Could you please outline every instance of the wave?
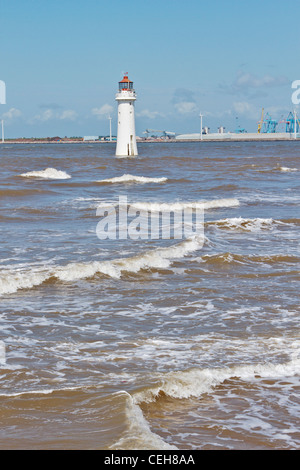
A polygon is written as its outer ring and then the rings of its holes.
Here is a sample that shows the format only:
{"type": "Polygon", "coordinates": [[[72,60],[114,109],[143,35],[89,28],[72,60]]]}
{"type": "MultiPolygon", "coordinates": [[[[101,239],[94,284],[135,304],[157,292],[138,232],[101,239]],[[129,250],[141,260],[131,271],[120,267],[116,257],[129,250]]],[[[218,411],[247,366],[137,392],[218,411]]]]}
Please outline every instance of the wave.
{"type": "MultiPolygon", "coordinates": [[[[242,189],[238,185],[234,184],[223,184],[213,187],[211,187],[210,190],[215,191],[230,191],[242,189]]],[[[205,190],[206,192],[206,189],[205,190]]]]}
{"type": "Polygon", "coordinates": [[[280,166],[275,169],[278,170],[282,172],[294,172],[299,170],[296,168],[282,167],[280,166]]]}
{"type": "Polygon", "coordinates": [[[155,433],[151,431],[150,427],[147,421],[144,417],[142,411],[139,406],[135,404],[132,396],[126,391],[117,392],[117,394],[126,394],[126,408],[125,413],[127,424],[127,428],[122,437],[109,448],[111,449],[124,450],[128,449],[133,450],[157,449],[161,450],[168,449],[176,449],[178,448],[167,443],[159,436],[155,433]]]}
{"type": "Polygon", "coordinates": [[[150,427],[142,411],[143,405],[151,403],[159,403],[160,399],[167,396],[173,399],[180,399],[198,398],[207,393],[211,393],[218,386],[230,379],[239,379],[247,382],[259,379],[279,380],[299,374],[300,364],[300,359],[296,358],[281,364],[273,364],[271,363],[251,365],[234,365],[229,367],[217,368],[205,368],[201,369],[193,368],[189,370],[165,373],[159,380],[157,385],[144,388],[130,394],[125,391],[118,392],[127,396],[126,407],[127,429],[123,435],[110,449],[177,449],[176,447],[166,442],[159,436],[151,431],[150,427]]]}
{"type": "Polygon", "coordinates": [[[179,371],[166,373],[161,381],[158,385],[133,393],[133,402],[138,405],[154,402],[162,396],[167,396],[178,399],[186,399],[192,397],[199,397],[205,393],[209,393],[217,386],[221,384],[226,380],[233,378],[238,378],[246,381],[253,380],[258,377],[269,378],[273,379],[293,376],[299,374],[300,366],[300,359],[296,358],[281,364],[274,364],[270,363],[253,365],[235,365],[230,367],[197,369],[195,368],[185,371],[179,371]]]}
{"type": "Polygon", "coordinates": [[[234,198],[229,198],[227,199],[219,199],[207,201],[183,202],[168,203],[142,202],[130,203],[130,206],[134,207],[139,210],[158,212],[163,211],[180,211],[186,209],[201,209],[203,210],[208,209],[212,209],[226,207],[232,207],[239,206],[239,201],[234,198]]]}
{"type": "Polygon", "coordinates": [[[111,179],[106,179],[97,181],[97,183],[105,184],[114,183],[143,183],[141,184],[150,183],[161,183],[167,181],[167,178],[163,177],[159,178],[153,178],[141,176],[136,176],[128,174],[124,174],[123,176],[110,178],[111,179]]]}
{"type": "Polygon", "coordinates": [[[300,225],[300,219],[298,218],[291,218],[289,219],[283,219],[282,223],[290,225],[300,225]]]}
{"type": "Polygon", "coordinates": [[[56,266],[51,268],[45,268],[26,270],[20,270],[20,268],[12,268],[4,269],[0,275],[0,295],[10,294],[16,292],[21,289],[29,289],[40,285],[53,278],[67,282],[76,281],[82,279],[91,278],[98,274],[102,274],[118,280],[124,272],[137,273],[143,269],[157,269],[169,267],[175,259],[182,258],[188,254],[202,248],[205,239],[199,235],[168,247],[158,248],[130,257],[98,262],[86,262],[70,263],[65,266],[56,266]]]}
{"type": "Polygon", "coordinates": [[[23,271],[18,268],[15,269],[11,268],[3,270],[0,274],[0,295],[10,294],[16,292],[20,289],[29,289],[33,287],[41,284],[45,281],[50,277],[50,273],[48,271],[44,272],[39,270],[29,270],[23,271]]]}
{"type": "Polygon", "coordinates": [[[237,218],[230,218],[222,219],[214,221],[206,222],[206,225],[211,226],[215,226],[220,229],[231,230],[251,231],[256,231],[264,229],[268,229],[276,225],[285,225],[285,223],[271,218],[252,218],[254,219],[246,218],[239,217],[237,218]]]}
{"type": "Polygon", "coordinates": [[[63,171],[57,170],[54,168],[47,168],[47,169],[39,171],[34,171],[21,174],[20,176],[24,177],[28,177],[31,178],[31,177],[47,179],[70,179],[71,177],[70,175],[63,171]]]}
{"type": "Polygon", "coordinates": [[[244,263],[248,261],[247,259],[248,258],[241,255],[233,254],[229,252],[225,253],[223,253],[211,255],[204,255],[201,259],[201,261],[208,264],[217,265],[239,264],[246,264],[244,263]]]}
{"type": "Polygon", "coordinates": [[[69,386],[71,387],[66,387],[54,389],[45,389],[29,390],[10,393],[4,393],[0,392],[0,397],[8,397],[10,398],[27,396],[29,397],[33,395],[49,395],[53,394],[57,392],[59,393],[63,391],[73,391],[80,390],[83,388],[80,386],[73,386],[75,387],[69,386]]]}
{"type": "MultiPolygon", "coordinates": [[[[285,172],[293,172],[300,171],[296,168],[292,168],[283,166],[280,166],[279,163],[276,167],[268,168],[258,168],[254,170],[259,173],[285,172]]],[[[256,165],[252,166],[254,167],[254,168],[259,166],[256,165]]]]}
{"type": "Polygon", "coordinates": [[[299,263],[300,258],[296,256],[286,254],[286,255],[281,254],[265,255],[240,255],[228,252],[211,255],[204,255],[201,259],[202,262],[209,264],[227,265],[230,264],[247,264],[251,263],[276,264],[281,263],[290,264],[299,263]]]}

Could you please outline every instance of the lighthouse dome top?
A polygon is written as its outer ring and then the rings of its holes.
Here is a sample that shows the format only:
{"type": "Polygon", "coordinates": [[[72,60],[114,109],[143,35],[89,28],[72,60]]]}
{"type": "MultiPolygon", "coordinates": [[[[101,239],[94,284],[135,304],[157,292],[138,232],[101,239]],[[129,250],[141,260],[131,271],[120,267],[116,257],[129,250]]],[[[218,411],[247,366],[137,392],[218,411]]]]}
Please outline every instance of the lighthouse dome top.
{"type": "Polygon", "coordinates": [[[123,78],[119,83],[119,91],[126,90],[133,90],[133,82],[129,80],[128,75],[129,74],[125,73],[123,78]]]}

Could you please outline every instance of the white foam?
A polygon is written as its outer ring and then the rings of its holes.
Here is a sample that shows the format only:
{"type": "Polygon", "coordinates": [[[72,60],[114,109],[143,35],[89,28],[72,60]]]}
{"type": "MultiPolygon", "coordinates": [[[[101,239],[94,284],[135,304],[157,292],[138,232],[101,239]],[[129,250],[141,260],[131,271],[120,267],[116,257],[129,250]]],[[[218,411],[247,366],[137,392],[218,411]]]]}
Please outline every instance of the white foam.
{"type": "Polygon", "coordinates": [[[6,294],[10,294],[15,292],[21,289],[29,289],[33,287],[41,284],[49,278],[49,271],[33,270],[35,269],[26,270],[22,270],[18,268],[10,268],[2,271],[0,275],[0,296],[6,294]]]}
{"type": "Polygon", "coordinates": [[[199,236],[194,237],[168,247],[153,249],[131,257],[99,262],[92,262],[70,263],[65,266],[57,266],[49,268],[31,268],[33,269],[8,268],[2,271],[0,275],[0,296],[6,294],[14,293],[20,289],[26,289],[40,285],[51,277],[54,277],[62,281],[74,281],[92,277],[98,273],[104,274],[116,279],[120,278],[123,272],[138,273],[141,269],[152,268],[164,268],[169,267],[173,260],[183,257],[192,252],[202,248],[204,242],[204,238],[199,236]]]}
{"type": "Polygon", "coordinates": [[[16,397],[30,395],[48,395],[52,394],[56,392],[67,391],[81,390],[83,388],[80,386],[75,386],[73,387],[67,387],[55,389],[46,389],[30,390],[11,393],[0,393],[0,397],[16,397]]]}
{"type": "MultiPolygon", "coordinates": [[[[273,364],[269,363],[253,365],[235,365],[231,367],[218,368],[194,369],[172,372],[164,374],[159,385],[135,392],[131,395],[125,391],[120,393],[127,394],[126,413],[128,424],[128,428],[120,440],[110,448],[115,449],[175,449],[177,448],[163,441],[161,437],[151,431],[149,424],[144,417],[140,407],[144,403],[148,403],[155,402],[162,393],[172,398],[179,399],[187,399],[193,397],[199,397],[205,393],[211,393],[215,387],[227,380],[233,378],[251,382],[261,378],[276,379],[282,380],[284,378],[299,375],[300,369],[300,359],[296,358],[283,364],[273,364]]],[[[260,418],[255,418],[245,429],[255,427],[259,424],[261,428],[265,430],[270,424],[258,421],[260,418]]]]}
{"type": "Polygon", "coordinates": [[[165,374],[161,383],[157,386],[138,392],[133,395],[133,399],[135,404],[147,403],[155,401],[161,392],[171,397],[180,399],[192,397],[198,397],[205,393],[211,392],[213,388],[228,379],[235,377],[248,381],[255,380],[256,376],[267,378],[282,378],[296,375],[300,373],[300,359],[296,358],[288,362],[281,364],[264,364],[235,366],[223,368],[192,369],[187,371],[180,372],[173,372],[165,374]]]}
{"type": "Polygon", "coordinates": [[[168,449],[177,449],[177,447],[168,444],[159,436],[151,431],[150,427],[141,410],[134,402],[132,397],[128,392],[124,391],[118,393],[125,393],[127,398],[126,403],[126,417],[128,426],[126,431],[120,439],[114,445],[110,446],[110,449],[121,449],[142,450],[157,449],[161,450],[168,449]]]}
{"type": "Polygon", "coordinates": [[[161,183],[167,181],[167,178],[163,177],[159,178],[153,178],[141,176],[136,176],[129,174],[124,174],[123,176],[110,178],[111,179],[107,179],[96,181],[99,183],[143,183],[141,184],[150,183],[161,183]]]}
{"type": "Polygon", "coordinates": [[[138,273],[141,269],[152,268],[165,268],[170,266],[171,262],[175,259],[181,258],[185,256],[189,253],[199,249],[203,246],[204,239],[201,237],[195,237],[169,247],[159,248],[142,253],[135,256],[108,261],[88,263],[71,263],[64,267],[56,269],[55,276],[61,280],[66,281],[71,281],[79,279],[91,277],[98,273],[102,273],[114,278],[120,278],[123,272],[138,273]]]}
{"type": "Polygon", "coordinates": [[[139,210],[158,212],[161,211],[180,211],[186,209],[203,209],[201,210],[228,207],[234,207],[239,205],[239,201],[234,198],[230,198],[226,199],[219,199],[207,201],[203,201],[177,202],[172,203],[140,202],[135,202],[129,204],[139,210]]]}
{"type": "Polygon", "coordinates": [[[229,218],[213,221],[206,223],[209,225],[216,225],[217,227],[232,230],[255,231],[257,231],[270,228],[276,224],[283,224],[282,222],[278,221],[271,218],[252,218],[254,219],[246,218],[239,217],[237,218],[229,218]]]}
{"type": "Polygon", "coordinates": [[[6,348],[5,344],[1,339],[0,342],[0,365],[5,365],[6,363],[6,348]]]}
{"type": "Polygon", "coordinates": [[[47,179],[68,179],[72,177],[64,171],[57,170],[54,168],[47,168],[47,169],[39,171],[34,171],[21,174],[20,176],[24,177],[28,177],[31,178],[31,177],[47,179]]]}
{"type": "Polygon", "coordinates": [[[277,169],[282,172],[294,172],[299,170],[296,168],[282,167],[278,167],[277,169]]]}

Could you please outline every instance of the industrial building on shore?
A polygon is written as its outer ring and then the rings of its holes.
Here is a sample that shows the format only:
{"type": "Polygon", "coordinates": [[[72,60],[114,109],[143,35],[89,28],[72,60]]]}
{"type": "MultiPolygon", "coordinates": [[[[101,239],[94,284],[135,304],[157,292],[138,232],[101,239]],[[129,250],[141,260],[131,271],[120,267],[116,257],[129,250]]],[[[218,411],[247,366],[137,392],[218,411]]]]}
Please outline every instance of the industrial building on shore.
{"type": "Polygon", "coordinates": [[[201,122],[200,132],[191,134],[177,134],[174,139],[177,141],[252,141],[265,141],[288,140],[300,138],[300,122],[295,111],[294,112],[290,112],[286,119],[282,120],[281,123],[285,125],[285,132],[277,132],[278,121],[274,120],[267,112],[264,116],[264,109],[262,109],[261,119],[258,123],[257,133],[249,133],[244,129],[238,127],[235,132],[225,132],[225,128],[223,126],[219,127],[217,133],[211,133],[208,127],[202,127],[202,114],[200,114],[201,122]]]}
{"type": "Polygon", "coordinates": [[[213,133],[205,134],[201,135],[200,133],[176,135],[175,140],[178,141],[241,141],[265,141],[288,140],[292,140],[300,138],[300,134],[288,133],[284,132],[280,133],[235,133],[227,132],[229,133],[213,133]]]}

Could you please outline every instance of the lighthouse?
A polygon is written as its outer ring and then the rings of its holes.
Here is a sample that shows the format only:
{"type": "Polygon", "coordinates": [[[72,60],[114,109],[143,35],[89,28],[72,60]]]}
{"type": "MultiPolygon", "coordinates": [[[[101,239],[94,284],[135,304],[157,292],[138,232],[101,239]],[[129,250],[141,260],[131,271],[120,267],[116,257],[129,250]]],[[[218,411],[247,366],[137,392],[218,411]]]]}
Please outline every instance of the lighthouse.
{"type": "Polygon", "coordinates": [[[135,124],[134,104],[136,99],[136,94],[133,88],[133,82],[128,79],[128,74],[125,74],[123,78],[119,83],[119,89],[116,95],[116,100],[118,103],[118,124],[117,137],[116,156],[133,156],[138,155],[137,147],[136,143],[135,124]]]}

